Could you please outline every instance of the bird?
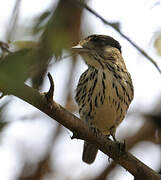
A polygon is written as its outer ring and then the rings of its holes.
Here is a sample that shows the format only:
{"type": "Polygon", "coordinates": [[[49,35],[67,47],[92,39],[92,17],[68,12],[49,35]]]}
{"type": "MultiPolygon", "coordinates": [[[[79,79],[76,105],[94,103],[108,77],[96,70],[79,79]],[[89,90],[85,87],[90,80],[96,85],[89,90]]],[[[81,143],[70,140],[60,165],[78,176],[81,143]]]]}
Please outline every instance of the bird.
{"type": "MultiPolygon", "coordinates": [[[[116,129],[123,120],[124,119],[130,104],[133,99],[134,95],[134,90],[132,81],[131,76],[126,67],[122,54],[121,46],[119,42],[110,36],[97,34],[93,34],[81,40],[77,45],[72,47],[73,51],[81,56],[88,67],[86,71],[81,74],[76,90],[75,99],[79,109],[80,119],[97,135],[100,133],[109,137],[111,135],[114,141],[116,141],[115,135],[116,129]]],[[[98,149],[95,145],[88,142],[84,142],[82,160],[88,164],[93,163],[97,155],[98,149]]]]}

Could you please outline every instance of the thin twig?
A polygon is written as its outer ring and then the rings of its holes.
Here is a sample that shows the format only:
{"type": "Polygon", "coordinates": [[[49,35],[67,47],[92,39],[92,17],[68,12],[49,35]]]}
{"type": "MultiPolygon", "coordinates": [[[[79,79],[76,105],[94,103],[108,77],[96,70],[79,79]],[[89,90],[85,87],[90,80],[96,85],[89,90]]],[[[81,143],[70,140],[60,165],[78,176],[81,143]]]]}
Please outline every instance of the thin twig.
{"type": "Polygon", "coordinates": [[[11,14],[10,19],[8,26],[8,28],[6,32],[6,39],[10,41],[13,36],[15,32],[15,30],[17,23],[19,15],[20,9],[21,0],[16,0],[15,5],[11,14]]]}
{"type": "Polygon", "coordinates": [[[92,14],[98,18],[105,24],[110,26],[114,29],[124,38],[134,47],[145,57],[156,67],[160,74],[161,74],[161,70],[153,58],[148,55],[144,50],[131,40],[130,38],[120,31],[121,30],[114,25],[114,24],[109,22],[100,15],[86,4],[79,0],[69,0],[77,4],[81,7],[84,8],[92,14]]]}
{"type": "Polygon", "coordinates": [[[0,96],[0,100],[1,99],[5,96],[3,92],[0,96]]]}
{"type": "Polygon", "coordinates": [[[50,73],[48,73],[48,77],[50,82],[50,87],[47,93],[44,93],[48,104],[50,106],[52,104],[54,92],[54,82],[52,77],[50,73]]]}

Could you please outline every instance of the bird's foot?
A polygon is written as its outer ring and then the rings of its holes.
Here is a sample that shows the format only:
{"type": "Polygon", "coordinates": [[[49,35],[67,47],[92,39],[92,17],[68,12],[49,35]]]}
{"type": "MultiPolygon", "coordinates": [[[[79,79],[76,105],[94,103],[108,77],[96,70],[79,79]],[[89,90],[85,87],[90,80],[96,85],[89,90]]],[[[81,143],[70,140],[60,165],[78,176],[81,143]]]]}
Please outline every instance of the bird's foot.
{"type": "Polygon", "coordinates": [[[126,151],[126,144],[125,139],[123,143],[118,141],[116,141],[116,143],[118,146],[119,154],[120,156],[124,154],[126,151]]]}
{"type": "Polygon", "coordinates": [[[110,134],[113,140],[118,146],[119,154],[122,155],[126,150],[126,144],[125,139],[123,143],[119,141],[115,138],[115,132],[116,128],[113,126],[114,127],[110,128],[110,134]]]}
{"type": "Polygon", "coordinates": [[[101,134],[101,133],[99,129],[95,127],[90,125],[89,128],[94,134],[96,137],[100,134],[101,134]]]}

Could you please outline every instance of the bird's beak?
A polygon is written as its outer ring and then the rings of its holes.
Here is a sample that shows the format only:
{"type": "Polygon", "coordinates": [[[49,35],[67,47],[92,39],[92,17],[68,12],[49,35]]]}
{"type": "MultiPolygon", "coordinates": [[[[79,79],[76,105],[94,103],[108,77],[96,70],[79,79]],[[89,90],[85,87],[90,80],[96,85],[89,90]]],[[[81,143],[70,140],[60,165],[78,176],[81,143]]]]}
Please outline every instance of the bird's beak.
{"type": "Polygon", "coordinates": [[[79,44],[77,45],[72,47],[72,50],[75,52],[80,53],[83,52],[81,53],[85,52],[88,52],[90,50],[84,47],[79,44]]]}

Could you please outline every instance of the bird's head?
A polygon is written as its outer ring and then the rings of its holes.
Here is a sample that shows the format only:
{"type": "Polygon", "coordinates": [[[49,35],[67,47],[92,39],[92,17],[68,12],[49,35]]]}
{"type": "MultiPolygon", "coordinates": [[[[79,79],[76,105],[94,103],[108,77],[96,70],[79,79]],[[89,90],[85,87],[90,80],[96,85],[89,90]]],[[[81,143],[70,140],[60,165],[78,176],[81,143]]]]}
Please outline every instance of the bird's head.
{"type": "Polygon", "coordinates": [[[95,68],[98,68],[102,66],[101,64],[106,63],[108,63],[108,61],[117,60],[117,56],[120,56],[121,54],[121,47],[118,41],[117,41],[113,38],[109,36],[103,35],[91,35],[80,41],[77,45],[72,48],[73,50],[74,51],[82,56],[87,65],[91,66],[95,68]]]}

